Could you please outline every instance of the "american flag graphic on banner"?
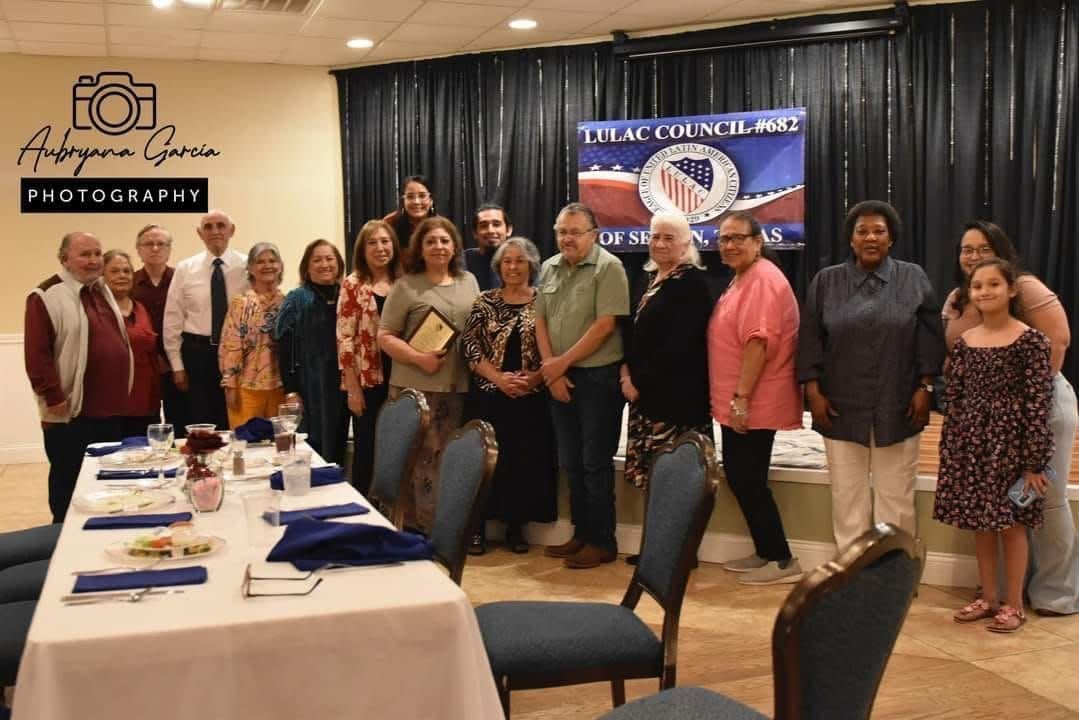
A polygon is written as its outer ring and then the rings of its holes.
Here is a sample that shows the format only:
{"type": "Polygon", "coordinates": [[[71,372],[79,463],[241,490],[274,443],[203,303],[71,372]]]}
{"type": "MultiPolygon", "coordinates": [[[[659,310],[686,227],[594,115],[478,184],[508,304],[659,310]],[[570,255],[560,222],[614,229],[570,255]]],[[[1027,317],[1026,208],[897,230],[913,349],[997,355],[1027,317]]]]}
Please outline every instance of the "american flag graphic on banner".
{"type": "Polygon", "coordinates": [[[672,162],[664,162],[661,168],[662,188],[673,204],[684,213],[689,214],[695,212],[707,197],[712,188],[714,176],[711,162],[707,159],[683,158],[672,162]]]}

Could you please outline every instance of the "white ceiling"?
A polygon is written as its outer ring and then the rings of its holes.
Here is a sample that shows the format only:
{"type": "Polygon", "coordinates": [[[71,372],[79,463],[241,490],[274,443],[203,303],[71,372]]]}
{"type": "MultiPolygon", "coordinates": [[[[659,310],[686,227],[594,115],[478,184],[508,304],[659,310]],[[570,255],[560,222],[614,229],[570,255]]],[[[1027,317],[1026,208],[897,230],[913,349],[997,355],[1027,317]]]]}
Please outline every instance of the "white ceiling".
{"type": "Polygon", "coordinates": [[[473,0],[454,2],[439,0],[201,0],[202,7],[176,0],[173,7],[162,10],[152,7],[150,0],[0,0],[0,52],[70,56],[134,57],[330,66],[348,66],[505,48],[609,38],[611,31],[644,32],[698,25],[710,25],[869,6],[872,0],[473,0]],[[537,29],[517,32],[506,27],[509,20],[525,17],[539,22],[537,29]],[[346,38],[364,36],[376,42],[372,49],[353,50],[344,45],[346,38]]]}

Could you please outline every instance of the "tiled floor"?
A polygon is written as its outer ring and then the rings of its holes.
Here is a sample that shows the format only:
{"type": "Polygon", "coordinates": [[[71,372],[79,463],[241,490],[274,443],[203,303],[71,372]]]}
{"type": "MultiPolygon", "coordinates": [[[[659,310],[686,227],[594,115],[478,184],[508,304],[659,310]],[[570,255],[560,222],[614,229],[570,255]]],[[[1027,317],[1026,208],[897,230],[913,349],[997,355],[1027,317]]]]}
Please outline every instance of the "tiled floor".
{"type": "MultiPolygon", "coordinates": [[[[968,599],[969,590],[924,585],[915,601],[885,675],[875,707],[873,718],[903,720],[915,718],[1038,720],[1079,718],[1079,617],[1042,618],[1032,615],[1026,627],[1014,636],[992,634],[980,627],[955,624],[950,613],[968,599]]],[[[742,588],[716,565],[704,563],[691,579],[681,619],[678,684],[703,686],[728,694],[769,714],[772,709],[770,636],[775,613],[790,587],[742,588]]],[[[475,604],[500,599],[565,599],[619,602],[632,572],[622,561],[590,571],[569,571],[534,550],[526,555],[514,555],[497,546],[485,556],[468,560],[463,586],[475,604]]],[[[591,685],[513,693],[513,717],[522,720],[596,718],[610,707],[609,685],[591,685]]],[[[48,522],[44,465],[0,466],[0,531],[48,522]]],[[[654,681],[636,681],[626,684],[629,699],[651,694],[656,688],[654,681]]],[[[656,605],[645,598],[641,605],[641,615],[658,629],[660,614],[656,605]]]]}

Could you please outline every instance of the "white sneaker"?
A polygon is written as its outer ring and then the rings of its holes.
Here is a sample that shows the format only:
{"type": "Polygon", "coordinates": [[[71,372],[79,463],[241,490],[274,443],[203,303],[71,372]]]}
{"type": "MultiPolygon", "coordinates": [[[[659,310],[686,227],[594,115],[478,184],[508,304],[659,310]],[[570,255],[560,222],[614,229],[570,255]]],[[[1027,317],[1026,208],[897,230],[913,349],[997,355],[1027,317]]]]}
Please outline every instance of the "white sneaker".
{"type": "Polygon", "coordinates": [[[754,553],[748,556],[723,563],[721,566],[724,570],[737,573],[746,573],[763,567],[769,562],[754,553]]]}
{"type": "Polygon", "coordinates": [[[804,574],[796,558],[792,557],[783,564],[777,561],[770,561],[761,567],[748,572],[737,580],[738,584],[749,585],[765,585],[795,583],[801,580],[804,574]]]}

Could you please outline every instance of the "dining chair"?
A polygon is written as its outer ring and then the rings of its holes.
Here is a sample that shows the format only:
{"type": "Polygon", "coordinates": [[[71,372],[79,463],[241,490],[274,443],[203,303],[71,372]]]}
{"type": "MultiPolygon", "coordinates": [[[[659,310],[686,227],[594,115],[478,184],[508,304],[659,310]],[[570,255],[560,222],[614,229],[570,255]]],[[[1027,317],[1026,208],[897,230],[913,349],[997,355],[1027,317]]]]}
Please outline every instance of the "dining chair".
{"type": "MultiPolygon", "coordinates": [[[[811,571],[788,595],[775,620],[772,641],[775,711],[775,720],[868,720],[884,670],[912,601],[924,564],[924,548],[907,533],[891,524],[876,524],[833,560],[811,571]]],[[[674,688],[628,704],[603,715],[601,720],[753,720],[767,717],[729,697],[701,688],[674,688]]]]}
{"type": "Polygon", "coordinates": [[[510,691],[610,681],[614,706],[624,704],[626,679],[657,677],[661,689],[675,686],[679,616],[691,567],[715,502],[719,475],[713,443],[697,432],[684,433],[656,453],[650,471],[640,558],[621,603],[534,601],[501,601],[478,606],[476,615],[506,716],[510,714],[510,691]],[[648,593],[665,611],[661,635],[657,636],[634,611],[643,593],[648,593]]]}
{"type": "Polygon", "coordinates": [[[401,517],[397,502],[402,486],[411,475],[422,445],[424,436],[430,422],[430,409],[423,394],[412,388],[405,388],[398,397],[383,404],[376,421],[372,480],[369,493],[371,499],[379,509],[397,528],[401,528],[401,517]]]}
{"type": "Polygon", "coordinates": [[[460,586],[467,553],[470,530],[481,521],[498,457],[498,445],[494,429],[489,423],[481,420],[471,420],[454,433],[441,454],[437,503],[430,537],[435,560],[445,566],[452,580],[460,586]]]}
{"type": "MultiPolygon", "coordinates": [[[[14,686],[29,629],[38,600],[25,600],[0,604],[0,691],[5,687],[14,686]]],[[[4,701],[0,692],[0,704],[4,701]]]]}

